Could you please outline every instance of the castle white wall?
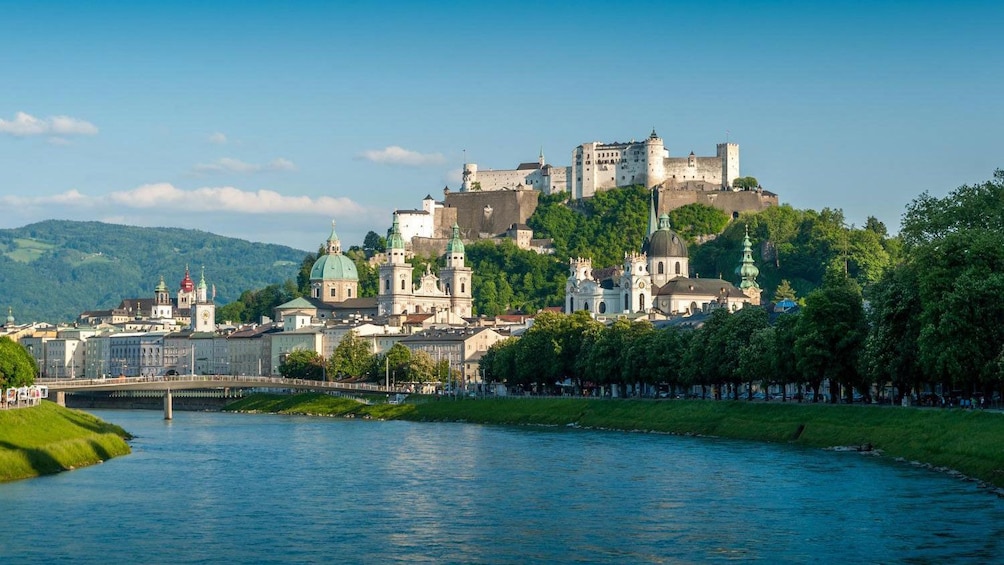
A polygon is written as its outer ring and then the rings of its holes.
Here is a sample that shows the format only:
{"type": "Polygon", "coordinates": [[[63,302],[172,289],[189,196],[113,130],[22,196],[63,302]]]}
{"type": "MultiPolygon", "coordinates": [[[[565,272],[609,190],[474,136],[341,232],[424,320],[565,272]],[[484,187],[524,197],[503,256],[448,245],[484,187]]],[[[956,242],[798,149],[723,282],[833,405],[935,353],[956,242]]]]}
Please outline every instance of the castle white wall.
{"type": "Polygon", "coordinates": [[[397,211],[400,232],[404,241],[409,242],[414,237],[421,237],[430,238],[434,236],[434,215],[423,210],[421,211],[397,211]]]}

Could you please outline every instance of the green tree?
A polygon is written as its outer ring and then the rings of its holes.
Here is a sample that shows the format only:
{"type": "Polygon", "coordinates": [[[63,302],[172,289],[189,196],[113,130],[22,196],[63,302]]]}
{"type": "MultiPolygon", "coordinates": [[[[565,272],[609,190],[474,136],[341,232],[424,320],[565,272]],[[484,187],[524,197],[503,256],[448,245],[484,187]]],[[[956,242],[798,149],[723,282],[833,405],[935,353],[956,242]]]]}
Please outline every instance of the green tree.
{"type": "Polygon", "coordinates": [[[797,295],[787,279],[782,279],[779,285],[775,291],[774,297],[775,301],[788,300],[794,301],[797,295]]]}
{"type": "Polygon", "coordinates": [[[0,389],[28,386],[33,384],[38,371],[35,360],[24,346],[4,335],[0,340],[0,389]]]}
{"type": "Polygon", "coordinates": [[[321,381],[324,377],[324,360],[317,352],[299,349],[288,353],[278,368],[280,375],[284,378],[297,379],[316,380],[321,381]]]}
{"type": "Polygon", "coordinates": [[[823,379],[829,379],[831,403],[837,402],[841,385],[845,386],[849,399],[853,391],[851,387],[861,387],[858,357],[867,333],[867,327],[860,292],[849,279],[834,281],[806,297],[806,305],[800,314],[795,349],[798,369],[816,392],[823,379]]]}
{"type": "Polygon", "coordinates": [[[751,190],[756,188],[760,185],[758,181],[755,177],[749,176],[744,177],[740,177],[735,179],[732,184],[734,188],[745,190],[751,190]]]}
{"type": "Polygon", "coordinates": [[[328,362],[328,380],[349,376],[356,377],[364,375],[371,367],[373,355],[369,343],[365,340],[359,337],[355,331],[351,330],[344,335],[335,348],[328,362]]]}
{"type": "Polygon", "coordinates": [[[902,265],[887,273],[869,292],[870,308],[868,314],[870,325],[866,346],[863,368],[874,382],[881,384],[892,383],[898,392],[894,402],[900,402],[902,396],[913,390],[920,392],[924,374],[919,355],[918,344],[920,338],[922,306],[917,272],[912,266],[902,265]]]}
{"type": "Polygon", "coordinates": [[[386,249],[386,238],[373,231],[369,231],[365,236],[363,242],[363,249],[367,259],[378,253],[383,253],[386,249]]]}
{"type": "Polygon", "coordinates": [[[721,233],[730,221],[730,216],[722,210],[698,203],[694,203],[677,208],[668,213],[672,228],[691,243],[699,237],[713,235],[721,233]]]}
{"type": "Polygon", "coordinates": [[[412,352],[405,375],[405,380],[412,382],[417,382],[422,383],[434,380],[435,374],[435,362],[431,356],[426,352],[421,350],[417,350],[412,352]]]}

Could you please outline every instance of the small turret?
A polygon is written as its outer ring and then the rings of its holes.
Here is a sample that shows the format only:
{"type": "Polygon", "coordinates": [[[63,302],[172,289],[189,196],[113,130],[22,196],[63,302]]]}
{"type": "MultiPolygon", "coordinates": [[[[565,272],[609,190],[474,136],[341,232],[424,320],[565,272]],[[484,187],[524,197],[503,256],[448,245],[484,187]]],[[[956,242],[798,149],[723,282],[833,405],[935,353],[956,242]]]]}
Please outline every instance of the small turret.
{"type": "Polygon", "coordinates": [[[8,314],[6,320],[5,327],[9,328],[13,327],[15,323],[15,319],[12,313],[12,307],[8,306],[8,314]]]}

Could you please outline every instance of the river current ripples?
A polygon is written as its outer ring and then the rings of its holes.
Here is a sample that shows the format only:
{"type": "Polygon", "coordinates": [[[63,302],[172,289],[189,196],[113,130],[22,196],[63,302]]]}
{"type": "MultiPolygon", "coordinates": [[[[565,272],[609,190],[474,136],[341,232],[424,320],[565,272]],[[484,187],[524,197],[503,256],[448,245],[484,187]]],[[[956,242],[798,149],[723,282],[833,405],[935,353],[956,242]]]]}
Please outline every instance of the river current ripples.
{"type": "Polygon", "coordinates": [[[0,563],[33,563],[637,563],[758,562],[771,563],[983,563],[1004,561],[1004,501],[979,490],[975,484],[882,458],[780,445],[651,434],[527,427],[497,427],[466,424],[390,422],[263,415],[175,412],[175,421],[165,423],[155,411],[93,411],[135,434],[132,455],[69,473],[0,485],[0,563]]]}

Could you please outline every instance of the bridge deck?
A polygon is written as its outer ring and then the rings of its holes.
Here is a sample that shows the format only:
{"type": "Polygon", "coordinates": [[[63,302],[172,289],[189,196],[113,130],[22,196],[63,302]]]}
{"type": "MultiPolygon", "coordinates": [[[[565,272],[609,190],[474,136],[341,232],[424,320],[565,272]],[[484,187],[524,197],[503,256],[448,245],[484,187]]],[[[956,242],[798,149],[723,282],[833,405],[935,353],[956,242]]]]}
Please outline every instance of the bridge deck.
{"type": "Polygon", "coordinates": [[[53,392],[139,390],[176,390],[222,388],[278,388],[302,390],[325,391],[385,393],[394,393],[401,392],[401,388],[364,383],[353,383],[318,381],[272,377],[216,375],[179,375],[173,376],[139,377],[126,377],[99,379],[37,379],[36,384],[47,386],[53,392]]]}

